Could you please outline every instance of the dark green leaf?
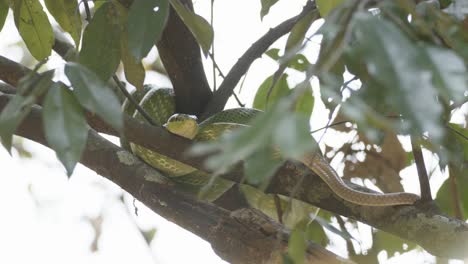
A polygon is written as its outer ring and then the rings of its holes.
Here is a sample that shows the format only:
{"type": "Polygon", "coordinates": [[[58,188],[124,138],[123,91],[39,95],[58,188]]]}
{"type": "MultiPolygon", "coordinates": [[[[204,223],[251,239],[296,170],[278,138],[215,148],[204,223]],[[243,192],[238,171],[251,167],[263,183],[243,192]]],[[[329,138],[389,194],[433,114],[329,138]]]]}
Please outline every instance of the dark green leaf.
{"type": "Polygon", "coordinates": [[[271,7],[279,1],[277,0],[261,0],[261,6],[262,4],[260,15],[260,16],[262,20],[264,16],[268,14],[271,7]]]}
{"type": "Polygon", "coordinates": [[[91,21],[84,31],[82,48],[79,57],[79,62],[90,69],[98,75],[102,80],[107,81],[115,72],[120,62],[120,26],[117,7],[111,2],[105,2],[96,12],[91,21]]]}
{"type": "Polygon", "coordinates": [[[45,136],[49,145],[56,153],[59,159],[65,167],[68,175],[71,175],[75,166],[80,159],[83,151],[86,145],[88,130],[87,124],[81,107],[70,90],[63,86],[56,85],[50,89],[45,99],[43,106],[43,120],[45,136]]]}
{"type": "Polygon", "coordinates": [[[118,9],[120,14],[121,30],[121,36],[120,40],[121,48],[121,57],[124,68],[125,78],[126,76],[127,81],[134,85],[138,89],[142,89],[144,83],[145,75],[145,70],[143,65],[140,59],[136,59],[131,53],[129,49],[129,39],[128,34],[129,34],[127,25],[128,11],[122,4],[116,3],[118,9]]]}
{"type": "Polygon", "coordinates": [[[274,105],[278,101],[282,98],[288,96],[290,93],[290,89],[287,82],[287,74],[283,74],[276,83],[274,87],[271,87],[273,78],[273,76],[268,77],[260,86],[258,89],[253,102],[253,107],[258,109],[265,110],[274,105]]]}
{"type": "Polygon", "coordinates": [[[27,115],[30,111],[32,104],[31,98],[25,97],[20,95],[16,95],[13,99],[10,100],[3,110],[0,115],[0,135],[1,141],[6,150],[10,152],[12,145],[12,141],[13,135],[19,125],[27,115]]]}
{"type": "Polygon", "coordinates": [[[18,86],[18,93],[8,103],[0,114],[0,136],[2,143],[7,150],[10,151],[12,144],[12,137],[17,128],[30,111],[33,105],[44,92],[51,87],[52,83],[51,79],[54,73],[54,69],[39,75],[35,71],[27,75],[20,80],[18,86]]]}
{"type": "Polygon", "coordinates": [[[213,41],[214,33],[212,28],[210,24],[202,17],[196,14],[181,4],[179,0],[169,0],[172,6],[176,11],[179,16],[187,27],[192,33],[204,52],[205,56],[207,55],[213,41]]]}
{"type": "Polygon", "coordinates": [[[1,31],[3,27],[6,20],[6,18],[8,14],[9,7],[8,0],[0,0],[0,31],[1,31]]]}
{"type": "Polygon", "coordinates": [[[132,55],[139,61],[146,56],[159,38],[165,26],[168,17],[169,5],[168,0],[135,0],[131,6],[128,15],[128,46],[132,55]]]}
{"type": "Polygon", "coordinates": [[[45,0],[46,7],[58,23],[68,34],[69,32],[75,43],[76,47],[79,47],[80,42],[82,25],[81,18],[77,2],[77,0],[45,0]]]}
{"type": "Polygon", "coordinates": [[[121,131],[123,127],[123,121],[120,103],[117,97],[112,91],[96,74],[85,67],[76,63],[68,63],[65,67],[65,73],[74,88],[74,93],[80,104],[90,111],[94,112],[119,131],[121,131]]]}
{"type": "Polygon", "coordinates": [[[40,2],[36,0],[35,1],[19,0],[13,0],[14,19],[16,26],[30,53],[38,60],[42,60],[48,57],[51,53],[52,47],[54,43],[54,37],[52,27],[44,10],[40,2]]]}
{"type": "Polygon", "coordinates": [[[354,239],[348,232],[344,231],[338,229],[332,225],[326,220],[318,216],[316,216],[315,220],[319,225],[328,230],[340,236],[346,240],[349,240],[354,239]]]}

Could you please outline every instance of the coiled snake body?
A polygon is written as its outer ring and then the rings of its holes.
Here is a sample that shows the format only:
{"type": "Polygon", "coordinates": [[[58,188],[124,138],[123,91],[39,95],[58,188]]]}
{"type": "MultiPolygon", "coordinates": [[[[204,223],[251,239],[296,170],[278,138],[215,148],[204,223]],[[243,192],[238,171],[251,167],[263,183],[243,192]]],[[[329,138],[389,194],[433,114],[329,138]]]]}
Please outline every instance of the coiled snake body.
{"type": "MultiPolygon", "coordinates": [[[[135,96],[137,100],[141,99],[140,106],[152,116],[158,124],[165,125],[170,132],[198,141],[206,141],[215,139],[220,136],[223,132],[247,125],[250,120],[261,111],[254,109],[240,108],[226,110],[216,114],[197,125],[196,120],[186,115],[173,115],[175,111],[175,104],[172,90],[167,88],[155,89],[147,86],[146,90],[135,96]]],[[[418,200],[419,196],[409,193],[392,193],[386,194],[361,192],[347,186],[320,153],[306,153],[299,161],[309,168],[323,180],[331,188],[334,193],[345,200],[359,205],[376,206],[383,206],[411,204],[418,200]]],[[[130,143],[132,151],[147,163],[175,180],[187,189],[193,191],[198,191],[210,181],[210,176],[203,172],[183,163],[179,162],[135,144],[130,143]]],[[[266,214],[275,218],[276,212],[274,203],[271,197],[252,187],[241,184],[243,190],[249,203],[255,207],[260,207],[266,214]],[[267,212],[264,207],[268,207],[267,212]]],[[[235,183],[221,178],[214,181],[203,199],[215,200],[235,183]]],[[[134,113],[134,117],[142,119],[141,115],[133,109],[125,109],[129,113],[134,113]]],[[[307,211],[313,208],[307,204],[296,201],[302,206],[308,207],[307,211]]],[[[123,145],[129,145],[124,140],[123,145]]],[[[129,106],[124,104],[124,108],[129,106]]],[[[285,201],[287,197],[282,197],[285,201]]]]}

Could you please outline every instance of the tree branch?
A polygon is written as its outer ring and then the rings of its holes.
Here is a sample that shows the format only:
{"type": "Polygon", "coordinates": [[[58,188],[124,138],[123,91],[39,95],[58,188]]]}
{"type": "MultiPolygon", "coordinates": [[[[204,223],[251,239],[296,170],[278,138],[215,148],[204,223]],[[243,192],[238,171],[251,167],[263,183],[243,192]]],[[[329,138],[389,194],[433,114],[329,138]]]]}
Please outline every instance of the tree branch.
{"type": "MultiPolygon", "coordinates": [[[[232,263],[282,263],[281,254],[287,251],[287,244],[288,232],[279,225],[272,222],[258,211],[245,209],[231,213],[208,203],[198,200],[179,191],[170,180],[138,159],[130,153],[116,146],[99,135],[94,130],[89,129],[87,144],[81,159],[81,163],[124,189],[155,212],[210,242],[215,250],[226,260],[232,263]]],[[[36,105],[17,130],[16,134],[47,146],[42,126],[41,109],[36,105]]],[[[351,263],[310,242],[306,255],[309,263],[351,263]]],[[[12,96],[0,93],[0,105],[2,109],[8,102],[12,96]]]]}
{"type": "Polygon", "coordinates": [[[411,135],[411,140],[412,150],[416,165],[418,174],[421,193],[421,200],[427,202],[432,201],[431,189],[430,187],[429,178],[427,173],[423,156],[421,147],[417,141],[414,135],[411,135]]]}
{"type": "MultiPolygon", "coordinates": [[[[200,48],[192,34],[188,29],[172,7],[170,7],[169,19],[157,46],[159,54],[174,88],[176,99],[176,109],[178,113],[184,113],[197,115],[201,115],[212,95],[204,70],[201,58],[200,48]]],[[[193,6],[191,0],[182,0],[183,4],[193,10],[193,6]]]]}
{"type": "MultiPolygon", "coordinates": [[[[458,220],[449,218],[439,213],[432,203],[420,203],[410,206],[376,207],[361,206],[347,202],[336,196],[322,180],[302,164],[288,162],[277,172],[266,192],[290,196],[302,175],[298,172],[309,172],[296,193],[295,198],[332,212],[357,220],[416,243],[422,246],[429,252],[437,256],[453,258],[468,258],[468,224],[458,220]],[[434,237],[438,238],[438,243],[434,243],[434,237]]],[[[125,137],[130,141],[187,164],[201,170],[208,171],[204,167],[204,161],[206,157],[190,157],[184,154],[192,147],[193,142],[171,134],[161,127],[151,126],[140,122],[132,118],[126,117],[124,131],[125,137]]],[[[0,80],[8,80],[12,83],[18,83],[10,76],[22,77],[20,73],[26,74],[29,70],[21,65],[0,56],[0,80]],[[13,67],[2,71],[6,65],[13,67]]],[[[119,134],[95,115],[88,114],[88,120],[90,124],[96,131],[117,136],[119,134]]],[[[239,183],[243,177],[242,171],[238,170],[221,176],[222,177],[239,183]]],[[[346,181],[346,183],[352,187],[365,192],[373,192],[373,191],[346,181]]]]}
{"type": "Polygon", "coordinates": [[[277,40],[284,35],[288,33],[299,20],[311,12],[317,12],[316,6],[314,1],[308,1],[300,14],[283,22],[276,27],[271,29],[251,46],[239,59],[229,72],[219,87],[213,95],[201,117],[202,121],[215,113],[216,113],[224,109],[226,102],[233,93],[233,91],[240,79],[246,72],[254,61],[259,57],[277,40]]]}

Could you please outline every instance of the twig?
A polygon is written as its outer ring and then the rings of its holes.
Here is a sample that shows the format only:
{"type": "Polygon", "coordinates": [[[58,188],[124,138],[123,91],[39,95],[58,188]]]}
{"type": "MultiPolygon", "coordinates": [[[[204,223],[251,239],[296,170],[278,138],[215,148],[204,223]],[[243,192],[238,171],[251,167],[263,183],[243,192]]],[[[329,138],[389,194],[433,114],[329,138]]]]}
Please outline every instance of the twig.
{"type": "MultiPolygon", "coordinates": [[[[212,59],[213,63],[212,71],[213,83],[213,90],[216,91],[217,84],[216,81],[216,70],[217,66],[214,58],[215,56],[215,43],[214,38],[212,42],[211,49],[210,58],[212,59]]],[[[211,26],[214,30],[214,0],[211,0],[210,11],[210,20],[211,26]]]]}
{"type": "Polygon", "coordinates": [[[86,14],[86,19],[89,23],[91,20],[91,15],[90,8],[88,4],[88,0],[84,0],[81,2],[83,2],[86,14]]]}
{"type": "Polygon", "coordinates": [[[431,189],[430,187],[429,178],[426,170],[424,161],[421,147],[416,139],[414,135],[411,135],[411,141],[412,149],[417,169],[419,179],[421,194],[421,200],[427,202],[432,201],[431,189]]]}
{"type": "Polygon", "coordinates": [[[240,79],[246,72],[253,61],[262,55],[268,48],[272,44],[278,39],[289,32],[298,21],[309,13],[317,10],[314,1],[308,1],[306,5],[300,14],[292,18],[285,21],[276,27],[270,30],[253,44],[239,59],[235,65],[231,69],[224,80],[221,84],[218,89],[213,95],[203,113],[200,120],[204,120],[213,114],[222,110],[230,96],[233,94],[233,91],[240,79]]]}
{"type": "Polygon", "coordinates": [[[150,124],[154,126],[157,126],[157,124],[153,119],[139,104],[134,98],[127,90],[122,84],[116,75],[114,74],[112,77],[119,89],[131,103],[137,110],[145,119],[150,124]]]}

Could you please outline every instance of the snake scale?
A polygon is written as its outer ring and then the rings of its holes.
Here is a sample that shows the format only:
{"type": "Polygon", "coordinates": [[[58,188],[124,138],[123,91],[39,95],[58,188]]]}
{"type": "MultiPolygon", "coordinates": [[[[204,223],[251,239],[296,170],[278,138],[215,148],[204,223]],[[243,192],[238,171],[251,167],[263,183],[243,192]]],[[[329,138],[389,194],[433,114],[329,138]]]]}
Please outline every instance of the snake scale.
{"type": "MultiPolygon", "coordinates": [[[[216,139],[224,132],[247,125],[251,119],[262,111],[255,109],[243,108],[229,109],[218,113],[198,124],[195,119],[187,115],[178,114],[174,115],[175,109],[174,92],[168,88],[157,88],[147,85],[143,90],[139,90],[133,95],[143,109],[148,112],[159,125],[165,125],[170,132],[198,141],[207,141],[216,139]]],[[[206,184],[211,183],[210,187],[203,198],[211,202],[233,186],[234,182],[219,178],[211,182],[211,176],[188,165],[177,161],[133,143],[129,143],[122,139],[121,143],[144,161],[173,179],[189,191],[199,192],[206,184]]],[[[318,151],[314,153],[306,153],[299,160],[321,178],[331,189],[337,195],[345,200],[359,205],[376,206],[384,206],[412,204],[419,199],[418,195],[410,193],[390,193],[386,194],[362,192],[351,188],[344,182],[318,151]]],[[[276,218],[276,210],[272,196],[264,193],[252,187],[242,184],[240,186],[245,194],[248,201],[252,206],[262,210],[271,217],[276,218]]],[[[138,119],[144,119],[127,101],[123,103],[124,111],[138,119]]],[[[296,207],[303,207],[305,211],[299,214],[305,215],[308,211],[313,210],[312,206],[296,200],[296,207]]],[[[281,197],[283,202],[290,201],[285,197],[281,197]]]]}

